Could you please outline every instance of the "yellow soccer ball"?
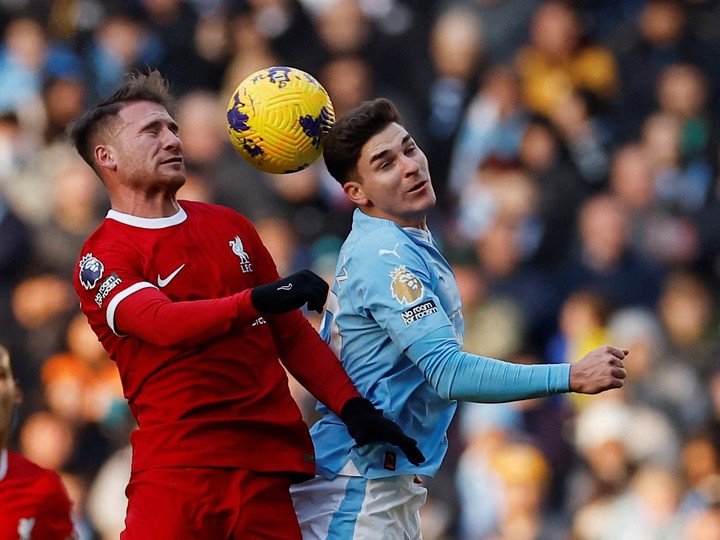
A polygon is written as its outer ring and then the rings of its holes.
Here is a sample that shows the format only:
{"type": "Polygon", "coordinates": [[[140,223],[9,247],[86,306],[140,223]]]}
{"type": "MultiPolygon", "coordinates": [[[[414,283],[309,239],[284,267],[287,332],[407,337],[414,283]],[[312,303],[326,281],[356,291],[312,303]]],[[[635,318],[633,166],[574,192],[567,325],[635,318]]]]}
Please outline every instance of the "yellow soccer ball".
{"type": "Polygon", "coordinates": [[[275,66],[260,70],[250,75],[238,85],[228,103],[227,122],[231,142],[238,153],[253,166],[265,172],[279,174],[295,172],[304,169],[318,159],[322,152],[322,139],[335,121],[334,108],[327,92],[315,78],[300,69],[284,66],[275,66]]]}

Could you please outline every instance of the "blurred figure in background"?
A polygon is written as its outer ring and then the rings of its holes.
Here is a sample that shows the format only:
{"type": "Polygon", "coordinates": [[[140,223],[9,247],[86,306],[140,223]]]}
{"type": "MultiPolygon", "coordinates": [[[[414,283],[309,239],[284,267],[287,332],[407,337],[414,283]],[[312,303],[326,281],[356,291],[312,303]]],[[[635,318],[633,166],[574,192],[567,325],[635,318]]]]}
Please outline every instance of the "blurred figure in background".
{"type": "Polygon", "coordinates": [[[697,41],[688,30],[687,10],[690,3],[673,0],[650,0],[643,3],[636,17],[631,20],[630,24],[617,28],[609,40],[609,46],[617,61],[622,90],[616,97],[616,112],[615,133],[619,143],[631,142],[640,136],[643,121],[657,106],[657,82],[662,71],[669,66],[678,62],[690,62],[697,61],[705,54],[697,41]]]}
{"type": "Polygon", "coordinates": [[[691,370],[696,370],[700,377],[704,378],[714,371],[717,366],[717,352],[720,346],[713,309],[713,292],[703,278],[695,272],[678,270],[668,275],[663,283],[658,305],[658,313],[667,338],[667,347],[666,357],[671,362],[689,366],[691,370]]]}
{"type": "Polygon", "coordinates": [[[458,536],[461,540],[472,540],[484,538],[496,529],[502,509],[501,478],[493,466],[493,459],[498,453],[502,453],[510,442],[518,437],[522,429],[522,419],[516,403],[483,404],[466,402],[460,405],[457,418],[463,449],[457,462],[454,479],[458,493],[460,508],[458,536]]]}
{"type": "Polygon", "coordinates": [[[124,445],[135,426],[124,398],[117,370],[93,332],[83,314],[77,313],[68,324],[65,349],[47,359],[42,368],[41,377],[47,410],[63,420],[71,427],[76,444],[65,470],[82,475],[85,482],[90,482],[103,463],[112,453],[113,449],[124,445]]]}
{"type": "Polygon", "coordinates": [[[422,124],[418,133],[418,141],[426,150],[429,161],[432,165],[432,172],[440,210],[445,211],[451,208],[453,201],[448,190],[448,178],[452,150],[468,104],[477,91],[482,66],[485,60],[481,27],[474,13],[466,8],[453,8],[441,13],[433,24],[428,44],[430,56],[431,82],[421,105],[422,124]]]}
{"type": "Polygon", "coordinates": [[[42,402],[41,390],[38,386],[40,379],[40,371],[45,360],[63,348],[67,323],[72,315],[77,312],[77,305],[72,296],[72,289],[67,280],[56,274],[47,272],[26,277],[13,289],[11,304],[14,319],[18,326],[20,336],[28,343],[32,343],[32,347],[25,347],[23,354],[23,362],[17,369],[29,384],[24,387],[27,401],[34,404],[42,402]]]}
{"type": "Polygon", "coordinates": [[[602,399],[583,408],[575,423],[574,440],[581,459],[572,470],[567,489],[567,509],[571,517],[573,537],[584,540],[616,539],[611,523],[619,529],[615,514],[626,506],[621,502],[629,489],[636,470],[646,464],[669,467],[678,455],[678,439],[664,419],[655,415],[652,409],[637,409],[613,399],[602,399]]]}
{"type": "Polygon", "coordinates": [[[604,295],[614,309],[635,304],[653,308],[659,297],[663,269],[659,264],[644,258],[629,245],[629,211],[610,194],[602,193],[588,199],[582,204],[578,218],[576,244],[556,270],[556,282],[563,299],[577,289],[592,289],[604,295]]]}
{"type": "Polygon", "coordinates": [[[462,123],[452,150],[451,164],[448,173],[448,196],[452,196],[452,205],[460,197],[465,186],[470,183],[479,167],[491,158],[510,163],[518,159],[522,137],[528,121],[528,116],[521,102],[520,80],[518,74],[508,65],[495,65],[488,68],[484,75],[480,88],[470,101],[463,115],[462,123]]]}
{"type": "Polygon", "coordinates": [[[525,443],[513,443],[507,445],[492,456],[491,466],[500,479],[501,507],[499,519],[494,531],[487,536],[488,540],[555,540],[562,537],[565,530],[561,524],[554,522],[547,513],[547,497],[552,475],[548,462],[542,452],[532,445],[525,443]]]}
{"type": "MultiPolygon", "coordinates": [[[[2,187],[0,185],[0,236],[1,240],[0,245],[0,343],[5,343],[8,349],[13,352],[23,346],[23,340],[19,338],[20,330],[15,319],[12,308],[12,299],[14,289],[22,279],[30,259],[32,250],[32,237],[30,227],[17,216],[8,200],[4,195],[2,187]]],[[[27,373],[15,374],[23,384],[28,384],[27,373]]]]}
{"type": "Polygon", "coordinates": [[[34,242],[31,268],[34,273],[48,272],[70,279],[72,275],[75,258],[73,254],[79,252],[84,240],[98,225],[106,209],[107,202],[94,172],[77,156],[67,155],[64,160],[57,163],[50,179],[47,217],[33,226],[32,233],[34,242]]]}
{"type": "MultiPolygon", "coordinates": [[[[558,314],[558,330],[546,342],[545,355],[549,361],[555,363],[570,363],[608,340],[607,322],[612,310],[607,298],[603,295],[593,290],[587,289],[577,289],[570,294],[561,305],[558,314]]],[[[576,409],[580,409],[589,402],[587,396],[581,395],[570,395],[570,399],[576,409]]]]}
{"type": "Polygon", "coordinates": [[[51,469],[35,463],[18,453],[8,449],[15,406],[19,403],[21,394],[14,378],[10,356],[6,348],[0,345],[0,538],[18,538],[25,540],[32,538],[54,539],[63,540],[75,538],[71,513],[72,504],[59,476],[51,469]]]}
{"type": "Polygon", "coordinates": [[[511,63],[518,49],[525,45],[532,18],[540,0],[443,0],[440,6],[461,6],[472,11],[477,17],[483,38],[485,53],[488,59],[493,63],[511,63]]]}
{"type": "Polygon", "coordinates": [[[583,40],[583,31],[577,13],[571,5],[558,1],[546,1],[541,3],[532,18],[529,43],[519,49],[515,59],[522,79],[524,103],[533,112],[548,117],[577,90],[583,90],[591,94],[606,111],[618,89],[618,75],[615,61],[610,51],[596,44],[586,44],[583,40]]]}
{"type": "Polygon", "coordinates": [[[651,309],[639,307],[631,307],[618,310],[611,315],[607,324],[607,332],[611,339],[633,350],[633,363],[627,367],[628,374],[624,391],[632,402],[659,410],[671,420],[675,429],[686,436],[701,428],[709,419],[711,406],[700,370],[690,363],[674,358],[668,349],[668,341],[660,318],[651,309]]]}

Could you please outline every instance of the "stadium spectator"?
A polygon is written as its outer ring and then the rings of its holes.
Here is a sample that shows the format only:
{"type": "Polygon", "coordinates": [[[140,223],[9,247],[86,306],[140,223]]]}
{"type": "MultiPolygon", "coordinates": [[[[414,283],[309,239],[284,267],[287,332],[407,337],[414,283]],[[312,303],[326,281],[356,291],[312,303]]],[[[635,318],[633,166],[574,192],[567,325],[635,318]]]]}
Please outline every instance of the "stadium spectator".
{"type": "Polygon", "coordinates": [[[528,122],[528,114],[521,101],[519,76],[511,67],[504,65],[493,65],[485,72],[480,88],[470,101],[465,112],[453,147],[448,177],[448,197],[458,198],[464,186],[471,182],[478,168],[484,163],[492,158],[505,162],[518,161],[521,141],[528,122]]]}
{"type": "Polygon", "coordinates": [[[687,14],[688,4],[675,0],[651,0],[644,3],[636,16],[626,25],[618,27],[609,41],[609,47],[612,52],[618,67],[621,89],[616,98],[615,135],[619,143],[631,142],[640,136],[643,121],[657,106],[657,83],[661,73],[669,66],[681,62],[697,63],[704,54],[702,47],[696,37],[689,31],[687,14]]]}
{"type": "Polygon", "coordinates": [[[562,300],[578,289],[591,289],[603,295],[613,308],[635,305],[654,307],[659,297],[664,268],[659,264],[644,257],[632,249],[629,244],[629,211],[611,195],[602,192],[587,199],[580,208],[576,233],[577,241],[567,256],[556,268],[556,281],[562,300]]]}
{"type": "Polygon", "coordinates": [[[692,366],[701,378],[715,371],[717,364],[717,353],[720,342],[718,338],[716,322],[713,317],[712,291],[704,278],[691,271],[675,270],[668,275],[663,284],[657,307],[659,317],[667,337],[667,345],[666,358],[675,363],[692,366]]]}
{"type": "Polygon", "coordinates": [[[545,1],[540,3],[531,20],[529,42],[518,49],[515,60],[522,79],[524,103],[532,112],[549,117],[578,89],[591,94],[605,113],[609,112],[608,108],[617,91],[619,82],[615,59],[609,50],[597,44],[583,42],[582,27],[577,13],[571,5],[560,1],[545,1]]]}

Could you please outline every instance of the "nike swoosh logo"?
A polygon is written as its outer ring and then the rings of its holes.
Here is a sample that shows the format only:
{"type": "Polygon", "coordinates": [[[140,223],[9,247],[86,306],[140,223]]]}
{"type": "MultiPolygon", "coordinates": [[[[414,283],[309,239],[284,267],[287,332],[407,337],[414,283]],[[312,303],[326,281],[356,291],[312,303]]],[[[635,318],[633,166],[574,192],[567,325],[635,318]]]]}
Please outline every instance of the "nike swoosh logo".
{"type": "Polygon", "coordinates": [[[186,263],[184,263],[174,271],[168,276],[166,278],[162,278],[158,273],[157,279],[158,287],[162,288],[168,285],[174,278],[184,267],[186,263]]]}
{"type": "Polygon", "coordinates": [[[280,286],[275,290],[281,290],[288,291],[292,289],[292,283],[291,283],[284,286],[280,286]]]}

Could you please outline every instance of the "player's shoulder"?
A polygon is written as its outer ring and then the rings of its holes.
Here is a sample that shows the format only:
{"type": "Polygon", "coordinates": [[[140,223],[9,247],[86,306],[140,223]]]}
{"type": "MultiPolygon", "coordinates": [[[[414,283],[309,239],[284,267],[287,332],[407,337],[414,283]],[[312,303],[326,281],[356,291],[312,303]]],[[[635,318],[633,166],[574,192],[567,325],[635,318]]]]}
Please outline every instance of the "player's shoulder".
{"type": "Polygon", "coordinates": [[[102,276],[103,268],[107,265],[121,261],[125,264],[133,265],[138,263],[142,258],[142,244],[135,235],[129,234],[127,230],[118,228],[122,226],[112,219],[105,219],[103,223],[86,239],[77,255],[74,274],[76,281],[96,282],[102,276]]]}
{"type": "Polygon", "coordinates": [[[28,459],[20,453],[8,450],[8,475],[14,478],[20,478],[29,485],[32,484],[45,486],[49,489],[54,489],[55,486],[61,485],[61,480],[57,472],[41,466],[28,459]]]}
{"type": "Polygon", "coordinates": [[[346,256],[352,259],[353,263],[358,266],[374,267],[379,266],[395,265],[403,261],[414,264],[422,261],[422,255],[410,237],[400,227],[384,227],[376,230],[371,234],[357,235],[346,244],[346,256]]]}
{"type": "Polygon", "coordinates": [[[248,218],[237,211],[227,206],[209,202],[181,200],[177,201],[191,220],[196,216],[205,218],[212,217],[225,220],[232,220],[245,226],[254,228],[253,224],[248,218]]]}
{"type": "Polygon", "coordinates": [[[44,512],[59,511],[66,513],[70,524],[70,511],[72,504],[66,488],[59,474],[54,470],[40,466],[17,452],[8,451],[8,469],[6,478],[16,487],[18,497],[35,501],[40,505],[44,512]]]}

